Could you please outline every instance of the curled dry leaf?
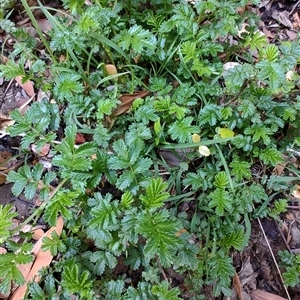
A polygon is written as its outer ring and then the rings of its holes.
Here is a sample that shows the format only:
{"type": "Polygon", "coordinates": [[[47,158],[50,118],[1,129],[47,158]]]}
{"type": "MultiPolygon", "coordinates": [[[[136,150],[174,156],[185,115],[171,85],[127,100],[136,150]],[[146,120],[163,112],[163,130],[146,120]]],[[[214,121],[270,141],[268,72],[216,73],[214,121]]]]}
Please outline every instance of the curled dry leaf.
{"type": "Polygon", "coordinates": [[[86,140],[83,134],[79,132],[76,133],[75,144],[83,144],[86,140]]]}
{"type": "Polygon", "coordinates": [[[277,175],[275,176],[280,176],[284,171],[288,163],[286,160],[285,162],[284,162],[277,164],[272,172],[272,174],[277,175]]]}
{"type": "Polygon", "coordinates": [[[29,80],[24,83],[22,83],[22,78],[21,76],[17,76],[16,78],[15,76],[15,79],[20,86],[22,87],[29,97],[33,97],[35,93],[34,90],[32,82],[30,81],[29,80]]]}
{"type": "Polygon", "coordinates": [[[40,228],[39,228],[35,230],[34,229],[32,239],[37,241],[38,240],[44,235],[44,231],[40,228]]]}
{"type": "Polygon", "coordinates": [[[292,193],[292,197],[293,196],[296,198],[300,199],[300,185],[295,185],[294,190],[292,193]]]}
{"type": "Polygon", "coordinates": [[[57,222],[56,226],[50,228],[38,241],[35,245],[32,251],[36,258],[32,267],[29,272],[25,278],[25,284],[21,286],[19,286],[10,298],[10,300],[19,300],[23,298],[27,289],[27,284],[33,280],[38,283],[40,279],[40,277],[38,273],[41,268],[49,266],[53,258],[49,250],[44,252],[41,248],[42,244],[42,239],[45,237],[51,238],[51,235],[53,231],[57,231],[56,232],[59,237],[61,233],[63,228],[63,221],[62,217],[57,218],[57,222]]]}
{"type": "Polygon", "coordinates": [[[6,177],[7,171],[9,168],[9,160],[12,156],[12,153],[8,151],[0,151],[0,172],[1,170],[0,177],[0,185],[4,183],[6,181],[6,177]]]}
{"type": "Polygon", "coordinates": [[[151,94],[147,91],[138,91],[132,94],[125,94],[121,95],[119,99],[121,102],[113,111],[112,115],[115,116],[117,116],[129,111],[131,108],[133,101],[139,98],[143,98],[151,94]]]}
{"type": "Polygon", "coordinates": [[[286,11],[280,11],[274,10],[272,14],[272,18],[274,19],[279,23],[290,29],[293,29],[293,25],[290,20],[289,15],[290,14],[286,11]]]}
{"type": "Polygon", "coordinates": [[[49,153],[51,145],[50,144],[46,144],[39,150],[38,151],[36,147],[33,143],[33,145],[31,145],[31,149],[33,152],[34,153],[40,156],[47,156],[48,152],[49,153]]]}
{"type": "Polygon", "coordinates": [[[239,299],[244,300],[243,297],[242,292],[242,288],[241,283],[239,277],[237,273],[236,272],[233,278],[233,284],[237,294],[239,298],[239,299]]]}
{"type": "Polygon", "coordinates": [[[251,292],[251,300],[287,300],[287,299],[270,293],[259,290],[256,290],[251,292]]]}
{"type": "Polygon", "coordinates": [[[177,237],[187,232],[188,231],[184,228],[181,229],[174,234],[177,236],[177,237]]]}

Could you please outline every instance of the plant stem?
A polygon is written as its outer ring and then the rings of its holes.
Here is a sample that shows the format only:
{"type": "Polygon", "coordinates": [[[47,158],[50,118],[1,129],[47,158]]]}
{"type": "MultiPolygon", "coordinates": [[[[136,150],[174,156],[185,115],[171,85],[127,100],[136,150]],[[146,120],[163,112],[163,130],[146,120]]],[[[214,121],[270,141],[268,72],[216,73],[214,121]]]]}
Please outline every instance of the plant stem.
{"type": "Polygon", "coordinates": [[[33,212],[30,216],[17,227],[13,230],[13,234],[17,232],[37,216],[39,216],[39,214],[41,214],[45,207],[48,203],[54,196],[59,190],[66,182],[69,179],[65,178],[59,183],[59,184],[50,194],[47,200],[42,203],[40,207],[33,212]]]}

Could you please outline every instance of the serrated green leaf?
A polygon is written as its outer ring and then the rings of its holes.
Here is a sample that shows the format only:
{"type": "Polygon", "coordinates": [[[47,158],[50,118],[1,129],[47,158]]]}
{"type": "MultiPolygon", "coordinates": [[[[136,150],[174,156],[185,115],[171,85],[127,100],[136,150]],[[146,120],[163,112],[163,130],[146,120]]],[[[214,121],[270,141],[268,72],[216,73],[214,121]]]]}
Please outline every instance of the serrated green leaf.
{"type": "Polygon", "coordinates": [[[90,279],[89,281],[90,275],[90,273],[86,270],[82,272],[79,273],[79,268],[77,264],[73,261],[70,261],[67,266],[66,263],[62,273],[62,277],[61,282],[62,288],[71,293],[79,293],[84,296],[84,295],[89,294],[88,293],[92,286],[92,283],[90,279]]]}
{"type": "Polygon", "coordinates": [[[224,215],[225,210],[230,212],[232,209],[233,202],[233,198],[228,191],[218,188],[217,189],[209,194],[209,196],[211,200],[209,203],[209,207],[214,208],[215,206],[217,215],[220,216],[224,215]]]}
{"type": "Polygon", "coordinates": [[[260,70],[259,71],[257,78],[261,80],[267,80],[271,89],[275,89],[279,87],[285,83],[286,81],[286,76],[283,68],[279,62],[271,62],[263,60],[256,65],[260,70]]]}
{"type": "Polygon", "coordinates": [[[228,186],[229,181],[227,177],[226,172],[222,171],[223,172],[219,172],[216,176],[214,181],[214,185],[218,188],[222,189],[226,188],[227,184],[228,186]]]}
{"type": "Polygon", "coordinates": [[[236,181],[238,182],[242,180],[243,178],[248,179],[250,179],[252,175],[251,172],[251,168],[250,170],[251,165],[249,162],[243,161],[241,161],[236,159],[230,163],[231,171],[232,174],[236,177],[236,181]]]}
{"type": "Polygon", "coordinates": [[[295,287],[298,283],[299,285],[300,280],[299,275],[299,267],[297,266],[293,266],[291,267],[287,267],[286,270],[287,271],[282,274],[283,275],[284,283],[288,286],[295,287]]]}
{"type": "Polygon", "coordinates": [[[141,160],[140,158],[136,164],[133,169],[136,174],[140,174],[144,173],[149,170],[149,169],[152,165],[153,164],[151,159],[149,158],[142,158],[141,160]]]}
{"type": "Polygon", "coordinates": [[[67,248],[63,241],[62,241],[56,232],[57,231],[53,231],[51,234],[51,238],[45,237],[43,238],[42,242],[42,250],[45,251],[50,251],[50,252],[52,256],[56,256],[58,252],[65,252],[67,248]]]}
{"type": "Polygon", "coordinates": [[[94,263],[95,265],[95,270],[96,270],[98,275],[102,275],[105,270],[106,267],[112,269],[116,266],[117,262],[117,261],[116,257],[107,251],[95,251],[97,252],[93,252],[90,257],[90,261],[94,263]]]}
{"type": "Polygon", "coordinates": [[[181,143],[184,143],[188,141],[190,137],[193,133],[197,133],[200,129],[195,126],[191,125],[193,121],[193,117],[186,117],[186,118],[176,121],[172,124],[169,127],[168,132],[173,140],[176,140],[181,143]]]}
{"type": "Polygon", "coordinates": [[[167,281],[164,281],[157,285],[154,285],[151,290],[152,290],[152,293],[162,300],[179,300],[182,298],[179,298],[180,291],[178,287],[169,289],[169,285],[167,281]]]}
{"type": "Polygon", "coordinates": [[[11,205],[7,205],[3,207],[3,205],[0,205],[0,243],[2,243],[8,238],[10,234],[10,230],[8,230],[12,227],[13,223],[12,219],[16,217],[18,215],[17,213],[13,211],[13,206],[11,205]]]}
{"type": "Polygon", "coordinates": [[[131,49],[133,51],[134,55],[141,54],[146,52],[147,55],[151,55],[153,54],[156,47],[157,42],[156,38],[152,33],[147,30],[143,29],[140,25],[134,25],[128,30],[124,31],[121,35],[116,37],[115,39],[123,50],[127,50],[131,49]]]}
{"type": "Polygon", "coordinates": [[[125,208],[129,208],[131,204],[134,200],[132,194],[128,191],[127,191],[122,195],[121,199],[121,203],[125,208]]]}
{"type": "Polygon", "coordinates": [[[123,172],[123,173],[118,179],[116,183],[117,188],[121,190],[125,190],[126,188],[130,186],[130,184],[134,181],[135,177],[135,173],[134,172],[130,170],[127,170],[123,172]]]}
{"type": "Polygon", "coordinates": [[[97,200],[98,204],[98,205],[93,208],[90,213],[91,217],[88,223],[88,226],[92,228],[98,228],[104,230],[116,230],[119,226],[118,222],[117,217],[120,213],[119,206],[117,201],[111,201],[111,195],[108,194],[104,199],[99,192],[94,195],[94,200],[97,200]]]}
{"type": "Polygon", "coordinates": [[[173,261],[175,259],[176,251],[180,249],[182,245],[180,240],[175,234],[180,228],[179,222],[171,218],[168,211],[164,209],[161,211],[154,214],[144,211],[139,218],[136,227],[136,232],[142,234],[147,240],[144,250],[145,255],[150,259],[158,255],[159,258],[163,266],[169,266],[173,261]]]}
{"type": "Polygon", "coordinates": [[[274,166],[276,166],[278,163],[283,161],[283,159],[282,155],[279,151],[274,148],[269,148],[265,149],[254,149],[255,156],[257,156],[266,164],[270,164],[274,166]]]}
{"type": "Polygon", "coordinates": [[[231,232],[229,235],[225,236],[221,243],[227,248],[229,249],[232,247],[236,249],[237,250],[241,251],[243,247],[244,237],[245,235],[243,230],[237,230],[239,231],[231,232]]]}
{"type": "Polygon", "coordinates": [[[164,201],[165,201],[169,198],[170,194],[166,192],[165,191],[169,185],[160,178],[156,178],[158,179],[151,179],[150,183],[146,188],[145,194],[141,195],[140,198],[141,201],[146,208],[157,208],[162,206],[164,201]]]}
{"type": "Polygon", "coordinates": [[[199,124],[201,125],[208,124],[212,126],[214,126],[216,123],[218,119],[219,121],[222,117],[221,111],[221,107],[214,104],[211,104],[207,105],[200,111],[199,116],[199,124]]]}
{"type": "Polygon", "coordinates": [[[60,213],[64,219],[69,220],[72,218],[72,214],[69,209],[73,204],[74,206],[74,199],[76,199],[79,195],[79,193],[75,191],[61,190],[47,203],[45,210],[44,218],[51,226],[55,226],[58,216],[59,212],[60,213]]]}

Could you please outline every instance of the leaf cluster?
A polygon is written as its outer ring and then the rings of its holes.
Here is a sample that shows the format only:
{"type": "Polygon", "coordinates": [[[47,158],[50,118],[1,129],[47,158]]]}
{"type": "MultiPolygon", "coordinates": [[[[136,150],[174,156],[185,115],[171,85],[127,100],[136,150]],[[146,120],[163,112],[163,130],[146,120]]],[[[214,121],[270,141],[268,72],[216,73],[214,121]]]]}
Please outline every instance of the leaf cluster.
{"type": "MultiPolygon", "coordinates": [[[[233,249],[242,251],[250,236],[252,219],[267,214],[274,217],[283,211],[287,204],[285,200],[275,201],[273,209],[265,210],[272,193],[280,189],[289,189],[287,185],[276,185],[271,171],[282,159],[282,153],[294,143],[295,136],[290,133],[299,131],[300,98],[289,95],[299,84],[299,76],[295,71],[299,61],[300,45],[298,41],[270,44],[257,30],[254,17],[248,11],[237,13],[237,8],[248,5],[248,1],[196,1],[195,5],[187,1],[166,1],[162,0],[142,1],[85,1],[63,0],[64,13],[52,15],[41,3],[40,8],[52,26],[46,40],[43,34],[39,36],[45,47],[45,58],[38,55],[33,41],[23,34],[8,20],[1,20],[0,25],[18,40],[7,64],[0,67],[0,74],[8,79],[22,75],[23,81],[32,80],[51,93],[54,100],[45,99],[33,103],[24,114],[16,110],[10,114],[15,123],[9,129],[11,136],[22,135],[21,148],[27,154],[33,144],[39,149],[50,144],[52,168],[46,169],[42,164],[29,161],[17,171],[10,172],[6,180],[13,183],[13,193],[18,197],[22,192],[30,200],[38,193],[44,204],[32,216],[42,217],[48,225],[54,226],[59,215],[65,220],[65,230],[59,238],[56,234],[44,239],[43,248],[58,256],[56,261],[49,269],[42,272],[43,284],[31,283],[28,297],[35,299],[68,299],[73,296],[82,299],[180,299],[184,292],[163,279],[167,270],[184,278],[183,286],[191,286],[189,299],[202,299],[201,293],[206,285],[211,286],[215,297],[222,295],[230,297],[230,285],[234,270],[229,252],[233,249]],[[238,36],[239,27],[247,20],[249,33],[238,36]],[[231,69],[222,68],[226,63],[241,56],[231,69]],[[197,149],[202,146],[208,147],[209,156],[202,156],[197,149]],[[114,65],[117,74],[108,74],[107,65],[114,65]],[[141,90],[149,92],[147,97],[137,98],[141,90]],[[257,60],[253,59],[248,50],[257,51],[257,60]],[[31,61],[32,68],[24,69],[26,60],[31,61]],[[77,142],[80,135],[84,136],[83,142],[77,142]],[[199,141],[192,140],[195,135],[199,137],[199,141]],[[136,281],[130,281],[130,273],[136,281]],[[263,169],[255,171],[257,165],[263,169]]],[[[32,259],[25,248],[16,254],[8,252],[0,266],[7,279],[0,282],[1,292],[7,291],[10,279],[21,285],[23,281],[15,265],[32,259]]],[[[9,206],[0,208],[0,242],[10,241],[12,219],[15,215],[9,206]]],[[[298,282],[298,262],[284,254],[283,260],[288,260],[286,280],[291,286],[298,282]]],[[[254,6],[259,1],[250,1],[254,6]]]]}

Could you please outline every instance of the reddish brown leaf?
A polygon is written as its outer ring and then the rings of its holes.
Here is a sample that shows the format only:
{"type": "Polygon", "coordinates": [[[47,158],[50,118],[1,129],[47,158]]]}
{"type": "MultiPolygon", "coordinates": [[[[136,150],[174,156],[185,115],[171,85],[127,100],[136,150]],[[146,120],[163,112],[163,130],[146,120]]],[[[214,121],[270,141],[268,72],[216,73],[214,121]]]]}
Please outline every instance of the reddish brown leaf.
{"type": "Polygon", "coordinates": [[[113,116],[117,116],[129,111],[131,109],[132,103],[132,102],[138,98],[143,98],[151,94],[147,91],[138,91],[132,94],[125,94],[121,95],[119,99],[121,102],[122,103],[118,105],[116,109],[114,109],[112,114],[113,116]]]}
{"type": "Polygon", "coordinates": [[[35,230],[34,229],[32,239],[37,241],[38,240],[44,235],[44,231],[40,228],[35,230]]]}
{"type": "Polygon", "coordinates": [[[38,283],[40,279],[40,277],[38,273],[41,268],[49,266],[53,258],[49,250],[44,252],[41,248],[42,244],[42,239],[45,237],[51,238],[52,231],[56,231],[58,237],[61,233],[63,228],[63,221],[62,217],[59,217],[56,226],[50,228],[38,241],[35,245],[33,249],[33,253],[36,257],[36,258],[32,267],[30,271],[26,277],[25,276],[25,281],[26,281],[24,285],[18,287],[17,289],[10,298],[10,300],[19,300],[23,298],[25,294],[27,288],[27,284],[33,280],[38,283]]]}
{"type": "Polygon", "coordinates": [[[83,144],[86,140],[83,134],[81,133],[76,132],[78,133],[76,133],[75,144],[83,144]]]}
{"type": "Polygon", "coordinates": [[[34,153],[39,155],[40,156],[45,156],[49,153],[51,145],[50,144],[46,144],[38,151],[35,145],[33,144],[31,147],[31,149],[34,153]]]}
{"type": "Polygon", "coordinates": [[[22,87],[29,97],[35,96],[33,95],[35,94],[32,82],[30,81],[29,80],[24,83],[22,83],[22,78],[21,76],[17,76],[15,79],[20,86],[22,87]]]}
{"type": "Polygon", "coordinates": [[[270,293],[259,290],[256,290],[251,292],[251,300],[287,300],[287,299],[270,293]]]}
{"type": "Polygon", "coordinates": [[[236,272],[233,278],[233,284],[238,296],[240,300],[243,300],[242,291],[242,289],[240,279],[237,273],[236,272]]]}

